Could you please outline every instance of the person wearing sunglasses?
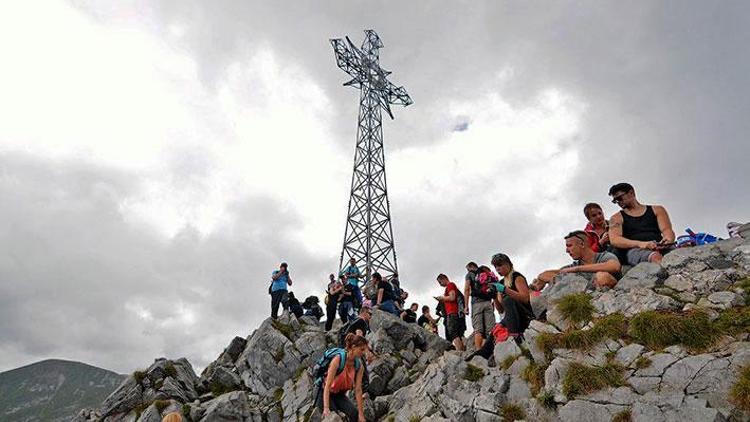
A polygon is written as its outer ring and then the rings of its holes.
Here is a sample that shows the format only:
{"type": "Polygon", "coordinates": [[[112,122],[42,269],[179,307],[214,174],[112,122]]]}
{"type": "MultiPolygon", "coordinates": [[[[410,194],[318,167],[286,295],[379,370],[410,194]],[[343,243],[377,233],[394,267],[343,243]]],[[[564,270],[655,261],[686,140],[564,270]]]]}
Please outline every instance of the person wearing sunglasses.
{"type": "Polygon", "coordinates": [[[609,194],[612,198],[612,201],[623,209],[610,218],[609,235],[611,245],[619,250],[621,261],[634,266],[641,262],[647,262],[660,263],[664,255],[674,248],[675,236],[668,213],[662,205],[643,205],[637,199],[633,186],[627,183],[619,183],[610,187],[609,194]]]}

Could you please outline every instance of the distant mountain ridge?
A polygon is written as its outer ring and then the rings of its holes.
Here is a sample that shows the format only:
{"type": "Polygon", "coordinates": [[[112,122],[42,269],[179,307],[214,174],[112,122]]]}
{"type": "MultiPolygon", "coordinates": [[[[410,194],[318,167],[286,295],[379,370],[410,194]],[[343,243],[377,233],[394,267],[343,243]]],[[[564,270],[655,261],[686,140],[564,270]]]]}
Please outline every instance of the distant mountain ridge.
{"type": "Polygon", "coordinates": [[[6,422],[67,421],[74,417],[81,408],[99,405],[126,377],[114,372],[78,362],[53,359],[49,359],[0,373],[0,420],[6,422]]]}

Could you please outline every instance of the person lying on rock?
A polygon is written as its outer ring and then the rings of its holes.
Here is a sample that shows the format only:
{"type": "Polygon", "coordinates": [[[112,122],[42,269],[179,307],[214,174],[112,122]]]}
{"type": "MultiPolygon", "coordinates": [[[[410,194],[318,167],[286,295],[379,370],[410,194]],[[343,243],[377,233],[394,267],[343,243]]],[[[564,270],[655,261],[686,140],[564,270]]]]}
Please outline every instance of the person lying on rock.
{"type": "Polygon", "coordinates": [[[565,236],[566,252],[574,259],[573,263],[556,270],[547,270],[539,275],[532,284],[536,288],[542,287],[548,283],[552,283],[555,276],[563,274],[574,273],[588,280],[590,288],[614,287],[620,277],[621,264],[616,256],[610,252],[601,252],[595,253],[589,246],[589,238],[585,231],[574,231],[565,236]]]}
{"type": "Polygon", "coordinates": [[[661,263],[663,256],[674,248],[675,236],[668,213],[664,207],[659,205],[643,205],[637,199],[633,186],[627,183],[618,183],[610,188],[609,195],[613,197],[612,202],[617,204],[623,209],[610,218],[609,236],[611,244],[619,250],[621,261],[634,266],[641,262],[661,263]]]}
{"type": "Polygon", "coordinates": [[[585,205],[583,212],[588,221],[587,225],[585,226],[584,230],[588,236],[589,244],[591,248],[594,252],[601,252],[608,251],[611,246],[610,245],[608,230],[609,230],[609,224],[600,205],[596,203],[589,203],[585,205]]]}
{"type": "Polygon", "coordinates": [[[363,391],[362,383],[364,372],[364,365],[360,362],[368,349],[368,342],[364,337],[350,333],[345,337],[345,353],[343,370],[338,371],[342,359],[340,355],[335,356],[330,362],[323,386],[318,392],[316,403],[324,418],[328,416],[332,410],[342,412],[346,415],[349,422],[365,422],[363,391]],[[349,390],[355,390],[356,407],[347,396],[349,390]]]}

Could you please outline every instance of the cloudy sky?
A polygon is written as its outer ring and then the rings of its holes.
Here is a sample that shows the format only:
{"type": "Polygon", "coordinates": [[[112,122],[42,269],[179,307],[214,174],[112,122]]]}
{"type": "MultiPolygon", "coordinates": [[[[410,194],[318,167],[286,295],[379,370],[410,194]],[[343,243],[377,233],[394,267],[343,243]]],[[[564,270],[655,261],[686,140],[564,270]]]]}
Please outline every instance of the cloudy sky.
{"type": "Polygon", "coordinates": [[[395,84],[406,86],[415,104],[394,110],[395,120],[385,122],[388,182],[402,283],[421,304],[439,291],[434,279],[440,271],[460,280],[466,260],[487,262],[491,254],[502,250],[515,259],[517,269],[528,275],[567,262],[561,235],[584,225],[583,204],[600,201],[608,215],[616,211],[605,196],[610,185],[624,180],[634,183],[643,202],[666,204],[678,234],[686,227],[724,235],[726,222],[750,220],[749,159],[750,28],[746,21],[750,7],[744,2],[436,2],[195,1],[8,2],[0,18],[0,371],[50,357],[78,360],[126,373],[149,364],[156,356],[187,357],[199,369],[215,358],[235,335],[246,336],[268,315],[268,276],[281,260],[288,260],[298,296],[322,292],[327,274],[336,269],[341,246],[354,147],[358,95],[336,65],[327,39],[347,35],[360,44],[364,28],[377,29],[385,45],[380,58],[395,84]]]}

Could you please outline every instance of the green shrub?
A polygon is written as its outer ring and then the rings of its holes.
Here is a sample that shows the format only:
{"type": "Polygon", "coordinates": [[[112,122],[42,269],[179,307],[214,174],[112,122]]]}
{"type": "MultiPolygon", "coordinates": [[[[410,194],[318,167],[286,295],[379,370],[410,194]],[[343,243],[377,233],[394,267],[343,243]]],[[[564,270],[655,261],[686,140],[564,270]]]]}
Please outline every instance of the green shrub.
{"type": "Polygon", "coordinates": [[[485,375],[484,370],[476,366],[471,364],[467,364],[466,370],[464,374],[464,379],[470,381],[475,382],[481,380],[485,375]]]}
{"type": "Polygon", "coordinates": [[[721,312],[718,318],[714,321],[714,325],[719,332],[734,336],[741,333],[750,332],[750,307],[743,307],[731,308],[721,312]]]}
{"type": "Polygon", "coordinates": [[[631,412],[630,410],[623,410],[615,415],[612,420],[612,422],[630,422],[632,421],[632,417],[631,412]]]}
{"type": "Polygon", "coordinates": [[[501,407],[500,412],[503,422],[510,422],[520,420],[524,420],[526,417],[525,411],[518,405],[510,403],[506,403],[501,407]]]}
{"type": "Polygon", "coordinates": [[[547,367],[538,364],[532,361],[528,366],[526,366],[521,374],[521,378],[528,383],[530,391],[533,395],[537,395],[541,390],[544,386],[544,377],[547,367]]]}
{"type": "Polygon", "coordinates": [[[554,399],[554,393],[547,390],[543,390],[540,394],[536,396],[537,401],[544,407],[548,409],[555,409],[557,404],[554,399]]]}
{"type": "Polygon", "coordinates": [[[552,350],[556,348],[587,350],[607,338],[618,339],[624,336],[627,331],[627,323],[625,317],[619,313],[615,313],[596,320],[593,327],[587,330],[573,330],[557,334],[549,333],[541,333],[537,338],[537,344],[545,353],[550,361],[551,360],[552,350]]]}
{"type": "Polygon", "coordinates": [[[642,356],[641,356],[636,359],[635,364],[635,368],[640,369],[647,368],[651,366],[652,362],[649,358],[642,356]]]}
{"type": "Polygon", "coordinates": [[[166,375],[173,378],[177,376],[177,371],[172,361],[168,361],[165,365],[164,370],[166,375]]]}
{"type": "Polygon", "coordinates": [[[145,371],[139,370],[135,370],[132,374],[133,377],[138,384],[142,384],[142,383],[145,379],[147,375],[145,371]]]}
{"type": "Polygon", "coordinates": [[[574,324],[587,323],[591,320],[596,309],[591,302],[591,296],[586,293],[575,293],[563,297],[556,302],[557,309],[565,319],[574,324]]]}
{"type": "Polygon", "coordinates": [[[516,355],[510,355],[505,358],[501,363],[500,361],[499,367],[505,370],[509,369],[518,358],[520,356],[516,355]]]}
{"type": "Polygon", "coordinates": [[[693,312],[682,314],[667,312],[645,311],[632,318],[629,325],[629,334],[635,341],[652,349],[660,349],[674,345],[681,345],[692,351],[701,351],[711,346],[718,337],[717,331],[704,312],[693,312]]]}
{"type": "Polygon", "coordinates": [[[189,404],[183,404],[181,408],[181,412],[185,419],[189,421],[191,418],[190,419],[190,414],[191,408],[189,404]]]}
{"type": "Polygon", "coordinates": [[[218,397],[224,394],[238,390],[235,388],[223,385],[215,381],[210,383],[208,387],[209,391],[213,394],[214,397],[218,397]]]}
{"type": "Polygon", "coordinates": [[[153,403],[156,408],[159,412],[160,413],[170,405],[172,403],[168,400],[155,400],[153,403]]]}
{"type": "Polygon", "coordinates": [[[742,410],[750,412],[750,364],[741,368],[737,381],[732,386],[729,393],[730,401],[742,410]]]}
{"type": "Polygon", "coordinates": [[[624,367],[616,363],[610,362],[602,366],[587,366],[573,361],[569,366],[562,382],[563,392],[570,400],[580,394],[587,394],[608,387],[618,387],[625,384],[623,376],[624,367]]]}

